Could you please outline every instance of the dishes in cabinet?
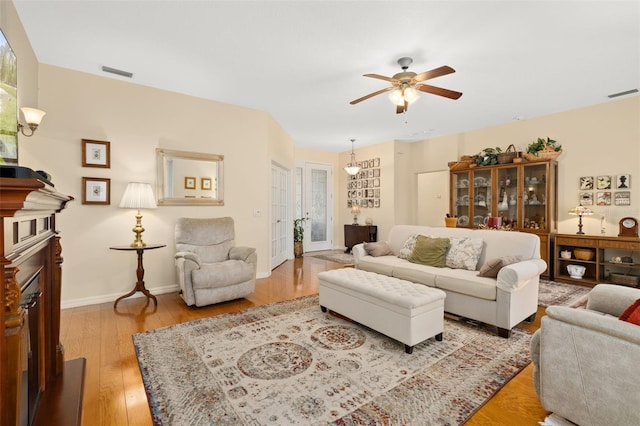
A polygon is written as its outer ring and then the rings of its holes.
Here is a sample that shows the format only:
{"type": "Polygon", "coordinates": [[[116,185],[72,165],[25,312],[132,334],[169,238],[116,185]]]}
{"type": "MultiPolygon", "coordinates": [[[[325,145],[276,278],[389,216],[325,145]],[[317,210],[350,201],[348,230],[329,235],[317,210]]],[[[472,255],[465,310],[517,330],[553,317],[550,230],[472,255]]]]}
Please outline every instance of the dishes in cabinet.
{"type": "Polygon", "coordinates": [[[468,216],[459,216],[457,221],[458,225],[464,226],[468,225],[469,221],[469,220],[468,216]]]}
{"type": "Polygon", "coordinates": [[[468,205],[469,203],[469,197],[468,195],[464,195],[460,197],[459,196],[458,203],[460,205],[468,205]]]}
{"type": "Polygon", "coordinates": [[[484,217],[480,215],[476,215],[475,217],[474,215],[473,221],[474,225],[481,225],[485,223],[485,217],[484,217]]]}
{"type": "Polygon", "coordinates": [[[459,182],[458,187],[461,188],[467,188],[468,186],[468,180],[466,179],[461,179],[459,182]]]}
{"type": "Polygon", "coordinates": [[[474,184],[476,187],[485,186],[487,181],[484,177],[475,177],[474,180],[474,184]]]}

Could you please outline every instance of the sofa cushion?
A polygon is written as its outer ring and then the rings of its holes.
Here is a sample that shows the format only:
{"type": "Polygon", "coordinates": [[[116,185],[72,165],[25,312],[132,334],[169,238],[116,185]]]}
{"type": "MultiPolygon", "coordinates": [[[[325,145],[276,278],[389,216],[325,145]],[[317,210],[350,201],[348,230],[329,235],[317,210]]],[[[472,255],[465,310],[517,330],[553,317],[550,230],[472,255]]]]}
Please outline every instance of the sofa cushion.
{"type": "Polygon", "coordinates": [[[640,326],[640,298],[632,304],[621,314],[620,319],[621,320],[635,324],[640,326]]]}
{"type": "Polygon", "coordinates": [[[446,267],[446,255],[450,245],[450,240],[447,238],[433,238],[422,235],[418,235],[412,254],[408,260],[413,263],[437,267],[446,267]]]}
{"type": "Polygon", "coordinates": [[[459,293],[482,299],[491,300],[496,300],[497,296],[497,287],[496,280],[491,278],[478,277],[476,271],[470,271],[462,269],[454,269],[444,268],[439,270],[435,280],[435,287],[444,290],[459,293]]]}
{"type": "Polygon", "coordinates": [[[239,260],[227,260],[227,261],[216,263],[202,263],[201,268],[192,271],[192,283],[194,289],[213,288],[218,288],[238,284],[253,279],[255,273],[252,264],[239,260]]]}
{"type": "Polygon", "coordinates": [[[389,276],[393,276],[393,271],[397,265],[408,264],[408,262],[395,256],[391,255],[389,256],[383,256],[377,257],[369,256],[365,256],[359,259],[357,266],[358,269],[381,274],[389,276]]]}
{"type": "Polygon", "coordinates": [[[408,260],[411,256],[417,239],[419,235],[420,234],[413,234],[405,241],[402,247],[399,252],[398,256],[399,258],[408,260]]]}
{"type": "Polygon", "coordinates": [[[393,254],[389,246],[386,242],[364,242],[364,248],[367,253],[368,254],[374,257],[384,256],[393,254]]]}
{"type": "Polygon", "coordinates": [[[505,257],[492,259],[486,262],[480,269],[478,276],[483,277],[493,278],[497,278],[498,273],[502,267],[518,262],[522,260],[522,256],[503,256],[505,257]]]}
{"type": "Polygon", "coordinates": [[[392,276],[401,279],[424,285],[431,287],[435,287],[435,283],[436,275],[445,268],[439,268],[413,263],[401,259],[401,263],[393,267],[392,276]]]}
{"type": "Polygon", "coordinates": [[[446,255],[446,266],[456,269],[476,270],[477,266],[483,247],[483,240],[479,238],[464,238],[450,237],[450,247],[446,255]]]}

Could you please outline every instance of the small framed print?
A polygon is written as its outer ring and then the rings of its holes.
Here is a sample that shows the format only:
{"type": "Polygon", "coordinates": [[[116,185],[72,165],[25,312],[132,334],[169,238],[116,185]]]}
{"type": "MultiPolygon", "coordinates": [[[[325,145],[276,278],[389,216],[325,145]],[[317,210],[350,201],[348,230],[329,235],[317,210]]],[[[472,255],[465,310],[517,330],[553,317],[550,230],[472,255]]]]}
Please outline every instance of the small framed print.
{"type": "Polygon", "coordinates": [[[184,188],[187,189],[196,189],[196,178],[194,177],[190,177],[186,176],[184,179],[184,188]]]}
{"type": "Polygon", "coordinates": [[[86,139],[82,139],[82,167],[89,167],[110,168],[110,142],[106,141],[99,141],[86,139]]]}
{"type": "Polygon", "coordinates": [[[597,185],[596,189],[601,190],[607,189],[611,189],[611,176],[598,176],[597,179],[597,185]]]}
{"type": "Polygon", "coordinates": [[[614,195],[614,205],[619,206],[630,206],[630,191],[616,191],[614,195]]]}
{"type": "Polygon", "coordinates": [[[379,157],[374,159],[373,167],[379,167],[380,165],[380,159],[379,157]]]}
{"type": "Polygon", "coordinates": [[[580,192],[579,195],[579,204],[582,206],[593,206],[593,192],[580,192]]]}
{"type": "Polygon", "coordinates": [[[580,189],[581,191],[588,190],[593,190],[594,188],[594,178],[591,176],[582,176],[584,177],[580,177],[580,189]]]}
{"type": "Polygon", "coordinates": [[[375,208],[379,208],[380,206],[380,199],[376,198],[377,199],[374,199],[373,203],[375,208]]]}
{"type": "Polygon", "coordinates": [[[611,192],[609,191],[598,191],[596,194],[596,204],[599,206],[610,206],[611,204],[611,192]]]}
{"type": "Polygon", "coordinates": [[[212,190],[212,179],[210,178],[201,178],[201,189],[204,190],[212,190]]]}
{"type": "Polygon", "coordinates": [[[82,204],[95,205],[110,205],[110,179],[106,178],[98,178],[82,177],[82,204]]]}
{"type": "Polygon", "coordinates": [[[631,187],[630,176],[631,175],[625,174],[621,175],[617,175],[616,178],[616,184],[615,188],[618,189],[627,189],[631,187]]]}

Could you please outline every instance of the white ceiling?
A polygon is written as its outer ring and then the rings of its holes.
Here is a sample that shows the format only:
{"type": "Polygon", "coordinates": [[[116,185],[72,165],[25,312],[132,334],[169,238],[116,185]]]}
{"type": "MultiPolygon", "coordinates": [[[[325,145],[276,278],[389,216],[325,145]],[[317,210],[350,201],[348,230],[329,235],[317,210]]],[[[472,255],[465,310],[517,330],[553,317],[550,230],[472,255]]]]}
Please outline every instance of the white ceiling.
{"type": "Polygon", "coordinates": [[[292,137],[296,146],[339,152],[351,150],[349,139],[356,138],[356,147],[397,139],[409,141],[476,129],[610,101],[607,95],[640,87],[640,1],[334,1],[210,1],[92,0],[58,1],[13,0],[39,62],[269,112],[292,137]],[[350,101],[387,86],[386,82],[361,76],[367,72],[391,76],[401,70],[395,61],[405,55],[415,59],[409,70],[418,73],[447,64],[457,72],[427,82],[465,93],[458,101],[425,94],[403,114],[397,115],[385,93],[353,106],[350,101]],[[132,80],[101,72],[102,65],[133,72],[132,80]]]}

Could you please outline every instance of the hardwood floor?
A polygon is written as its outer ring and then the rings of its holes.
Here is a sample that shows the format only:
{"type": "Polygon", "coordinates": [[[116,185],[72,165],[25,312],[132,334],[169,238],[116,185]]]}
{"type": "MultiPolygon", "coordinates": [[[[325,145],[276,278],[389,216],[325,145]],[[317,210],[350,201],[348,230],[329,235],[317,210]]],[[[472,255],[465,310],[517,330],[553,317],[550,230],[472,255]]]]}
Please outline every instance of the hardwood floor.
{"type": "MultiPolygon", "coordinates": [[[[265,304],[287,300],[318,293],[317,272],[343,267],[344,265],[311,257],[287,261],[274,270],[269,278],[258,279],[255,293],[248,298],[201,308],[187,307],[177,293],[158,295],[158,308],[146,302],[144,298],[132,298],[121,301],[116,312],[111,303],[62,310],[61,329],[61,341],[65,349],[65,359],[87,358],[83,408],[83,426],[144,426],[152,424],[150,413],[132,341],[132,334],[148,330],[265,304]]],[[[468,421],[466,425],[536,425],[548,414],[541,406],[533,387],[530,365],[504,387],[468,421]]],[[[524,327],[535,331],[539,326],[539,320],[544,311],[540,308],[537,321],[524,327]]]]}

